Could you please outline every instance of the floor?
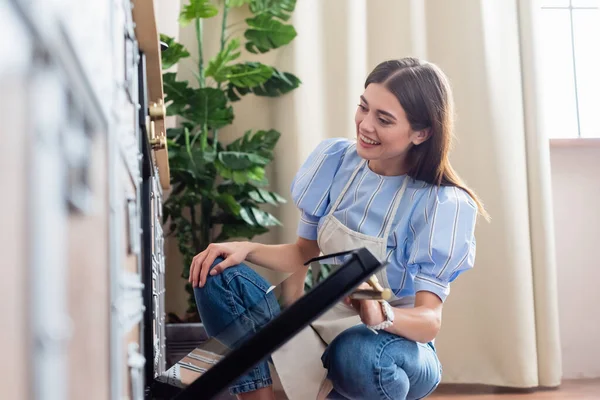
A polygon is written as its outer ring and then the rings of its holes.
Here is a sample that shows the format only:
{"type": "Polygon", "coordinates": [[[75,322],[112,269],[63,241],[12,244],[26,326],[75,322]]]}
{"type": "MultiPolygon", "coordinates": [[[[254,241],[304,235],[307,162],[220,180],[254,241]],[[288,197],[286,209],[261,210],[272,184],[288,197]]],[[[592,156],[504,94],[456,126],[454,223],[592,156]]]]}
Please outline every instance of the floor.
{"type": "MultiPolygon", "coordinates": [[[[480,385],[442,385],[426,400],[600,400],[600,379],[584,380],[564,381],[559,389],[530,390],[530,391],[505,388],[499,388],[480,385]]],[[[287,400],[287,396],[279,389],[276,393],[276,400],[287,400]]],[[[218,400],[234,400],[235,398],[224,393],[218,400]]]]}
{"type": "Polygon", "coordinates": [[[436,400],[525,400],[600,400],[600,379],[586,380],[564,381],[560,388],[530,391],[511,389],[495,388],[477,385],[442,385],[427,399],[436,400]]]}
{"type": "MultiPolygon", "coordinates": [[[[600,379],[584,380],[564,381],[560,388],[555,389],[531,390],[521,390],[506,388],[499,388],[480,385],[442,385],[426,400],[600,400],[600,379]]],[[[287,400],[286,395],[280,391],[276,391],[276,400],[287,400]]]]}

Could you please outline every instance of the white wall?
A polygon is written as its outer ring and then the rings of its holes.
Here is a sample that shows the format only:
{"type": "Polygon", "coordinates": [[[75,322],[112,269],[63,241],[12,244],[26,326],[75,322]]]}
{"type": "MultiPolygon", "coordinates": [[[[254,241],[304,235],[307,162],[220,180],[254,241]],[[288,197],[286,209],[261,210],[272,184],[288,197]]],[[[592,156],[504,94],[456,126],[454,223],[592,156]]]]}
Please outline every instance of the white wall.
{"type": "Polygon", "coordinates": [[[552,178],[556,238],[560,323],[563,364],[563,375],[565,379],[600,377],[600,310],[600,291],[598,287],[600,280],[600,261],[597,256],[600,244],[600,142],[588,142],[586,146],[563,146],[553,145],[551,149],[552,178]]]}

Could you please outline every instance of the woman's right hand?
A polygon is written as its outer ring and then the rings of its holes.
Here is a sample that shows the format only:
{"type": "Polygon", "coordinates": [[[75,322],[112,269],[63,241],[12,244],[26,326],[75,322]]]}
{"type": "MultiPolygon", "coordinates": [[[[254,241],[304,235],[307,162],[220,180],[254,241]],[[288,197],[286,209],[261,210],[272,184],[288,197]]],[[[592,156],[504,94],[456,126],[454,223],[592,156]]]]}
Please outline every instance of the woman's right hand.
{"type": "Polygon", "coordinates": [[[252,249],[253,243],[249,242],[227,242],[225,243],[212,243],[203,251],[195,256],[190,267],[189,282],[191,282],[193,287],[203,287],[205,283],[208,274],[215,275],[221,272],[227,268],[242,263],[246,258],[252,249]],[[225,259],[211,270],[211,267],[218,256],[225,259]]]}

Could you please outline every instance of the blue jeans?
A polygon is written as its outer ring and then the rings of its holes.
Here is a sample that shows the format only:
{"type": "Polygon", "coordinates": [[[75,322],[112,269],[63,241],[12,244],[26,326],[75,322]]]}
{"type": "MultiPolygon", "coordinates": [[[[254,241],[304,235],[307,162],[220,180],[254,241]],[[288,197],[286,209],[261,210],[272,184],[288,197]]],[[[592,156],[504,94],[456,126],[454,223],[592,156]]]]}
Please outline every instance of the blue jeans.
{"type": "Polygon", "coordinates": [[[377,335],[363,325],[359,325],[346,330],[336,337],[325,351],[322,357],[323,366],[328,370],[328,378],[333,382],[334,390],[327,398],[332,399],[360,399],[411,400],[425,398],[436,389],[441,379],[441,366],[432,343],[425,344],[412,341],[385,331],[378,331],[377,335]]]}
{"type": "MultiPolygon", "coordinates": [[[[265,279],[245,264],[228,268],[216,276],[208,275],[204,288],[194,287],[194,293],[197,306],[204,327],[208,335],[215,338],[230,348],[235,348],[256,332],[273,318],[279,314],[280,307],[273,292],[267,293],[270,286],[265,279]]],[[[237,394],[252,391],[273,385],[267,360],[255,366],[252,370],[238,378],[230,388],[230,393],[237,394]]],[[[212,267],[221,262],[222,258],[217,258],[212,267]]]]}
{"type": "MultiPolygon", "coordinates": [[[[328,370],[328,378],[332,381],[334,388],[328,399],[386,399],[410,400],[424,398],[434,391],[441,379],[441,367],[433,345],[418,343],[384,331],[375,334],[364,326],[360,325],[349,329],[338,335],[325,351],[322,357],[323,366],[328,370]]],[[[270,285],[260,275],[244,264],[229,268],[217,276],[209,276],[204,288],[195,288],[196,303],[207,333],[233,348],[258,330],[279,313],[280,308],[273,293],[266,293],[270,285]]],[[[253,370],[238,378],[229,391],[233,394],[247,392],[272,385],[268,362],[264,361],[255,366],[253,370]]]]}

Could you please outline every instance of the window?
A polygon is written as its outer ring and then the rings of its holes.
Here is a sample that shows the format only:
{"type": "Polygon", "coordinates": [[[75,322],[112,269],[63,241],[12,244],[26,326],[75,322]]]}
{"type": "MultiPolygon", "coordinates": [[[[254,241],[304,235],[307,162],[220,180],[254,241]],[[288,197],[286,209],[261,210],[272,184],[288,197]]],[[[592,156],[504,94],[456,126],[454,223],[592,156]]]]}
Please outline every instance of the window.
{"type": "Polygon", "coordinates": [[[600,120],[597,116],[600,110],[600,0],[540,0],[538,35],[539,72],[541,76],[541,89],[542,128],[550,138],[600,138],[600,120]]]}

